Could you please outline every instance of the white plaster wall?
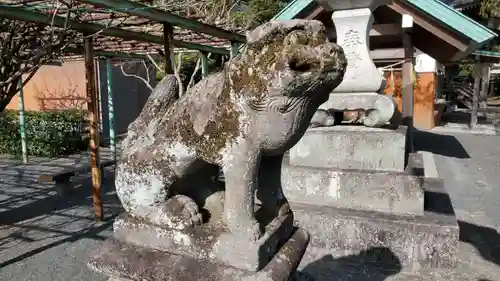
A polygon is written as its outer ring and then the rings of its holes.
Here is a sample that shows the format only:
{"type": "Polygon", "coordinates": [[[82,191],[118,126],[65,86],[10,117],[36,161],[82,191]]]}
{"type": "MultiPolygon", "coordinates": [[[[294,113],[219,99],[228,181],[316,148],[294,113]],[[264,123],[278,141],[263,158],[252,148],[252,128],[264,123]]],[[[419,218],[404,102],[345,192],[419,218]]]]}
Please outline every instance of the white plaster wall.
{"type": "Polygon", "coordinates": [[[428,55],[423,53],[416,55],[415,64],[415,70],[417,73],[430,72],[436,72],[438,67],[438,64],[435,59],[434,59],[428,55]]]}

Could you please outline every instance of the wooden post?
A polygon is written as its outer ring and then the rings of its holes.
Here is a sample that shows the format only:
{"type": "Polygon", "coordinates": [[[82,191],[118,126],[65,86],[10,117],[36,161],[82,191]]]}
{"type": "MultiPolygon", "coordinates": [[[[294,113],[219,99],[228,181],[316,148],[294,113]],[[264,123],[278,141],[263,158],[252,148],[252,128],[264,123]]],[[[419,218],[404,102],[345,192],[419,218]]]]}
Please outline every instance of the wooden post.
{"type": "Polygon", "coordinates": [[[208,61],[207,54],[203,52],[200,53],[201,57],[201,63],[202,77],[206,77],[208,74],[208,61]]]}
{"type": "Polygon", "coordinates": [[[95,215],[97,220],[102,221],[103,219],[103,214],[101,198],[101,174],[99,166],[99,118],[99,113],[98,96],[95,75],[95,66],[93,44],[93,37],[86,36],[84,40],[85,57],[86,91],[87,96],[90,126],[90,148],[91,152],[90,157],[90,163],[92,179],[92,193],[95,215]]]}
{"type": "Polygon", "coordinates": [[[413,138],[413,129],[414,107],[414,99],[413,76],[413,64],[414,50],[412,42],[412,37],[411,33],[413,24],[413,20],[411,16],[403,15],[403,21],[402,25],[403,31],[403,43],[405,60],[402,67],[402,78],[403,82],[402,89],[402,123],[408,127],[407,138],[407,149],[410,153],[414,151],[413,138]]]}
{"type": "Polygon", "coordinates": [[[478,120],[479,97],[480,93],[481,85],[481,78],[482,74],[481,67],[480,63],[476,63],[475,67],[474,76],[474,87],[472,101],[472,105],[470,118],[469,129],[473,129],[477,126],[478,120]]]}
{"type": "Polygon", "coordinates": [[[490,64],[488,63],[481,63],[481,88],[479,96],[479,109],[480,107],[482,113],[481,114],[482,116],[486,116],[487,101],[489,88],[490,80],[490,64]]]}
{"type": "Polygon", "coordinates": [[[173,27],[172,25],[168,23],[164,23],[163,25],[164,47],[164,67],[165,73],[166,75],[170,74],[174,74],[174,67],[172,58],[173,51],[172,53],[172,49],[173,43],[172,45],[173,37],[173,27]]]}

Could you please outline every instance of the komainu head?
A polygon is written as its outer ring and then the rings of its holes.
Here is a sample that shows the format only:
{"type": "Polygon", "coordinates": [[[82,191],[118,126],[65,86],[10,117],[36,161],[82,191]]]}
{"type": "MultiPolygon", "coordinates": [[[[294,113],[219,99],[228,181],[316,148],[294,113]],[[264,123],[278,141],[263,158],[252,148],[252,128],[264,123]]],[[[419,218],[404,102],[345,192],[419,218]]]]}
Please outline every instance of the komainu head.
{"type": "MultiPolygon", "coordinates": [[[[282,99],[295,97],[308,98],[320,103],[326,102],[330,92],[339,85],[343,77],[347,63],[343,50],[337,45],[328,41],[323,23],[313,20],[289,20],[285,21],[270,21],[247,33],[247,44],[242,53],[229,62],[230,77],[236,96],[243,96],[258,108],[273,99],[282,99]]],[[[287,111],[286,104],[278,110],[287,111]]]]}
{"type": "Polygon", "coordinates": [[[255,116],[254,121],[259,128],[260,140],[264,150],[278,152],[291,147],[305,132],[314,113],[322,103],[328,100],[330,93],[339,85],[343,78],[347,63],[343,50],[336,44],[328,41],[325,33],[325,29],[321,22],[310,20],[291,20],[287,21],[271,21],[258,27],[247,34],[247,44],[239,55],[232,59],[226,67],[232,98],[246,109],[247,113],[255,116]]]}

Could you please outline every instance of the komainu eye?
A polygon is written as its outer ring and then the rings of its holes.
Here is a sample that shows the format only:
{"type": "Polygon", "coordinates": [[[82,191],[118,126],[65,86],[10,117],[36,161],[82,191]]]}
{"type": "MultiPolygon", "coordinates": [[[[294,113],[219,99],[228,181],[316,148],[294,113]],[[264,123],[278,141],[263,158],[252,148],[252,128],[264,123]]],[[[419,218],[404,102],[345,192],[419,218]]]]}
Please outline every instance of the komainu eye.
{"type": "Polygon", "coordinates": [[[298,30],[294,30],[296,31],[292,31],[285,39],[285,44],[289,45],[293,45],[297,44],[301,45],[305,45],[308,43],[308,39],[307,35],[304,31],[298,30]]]}

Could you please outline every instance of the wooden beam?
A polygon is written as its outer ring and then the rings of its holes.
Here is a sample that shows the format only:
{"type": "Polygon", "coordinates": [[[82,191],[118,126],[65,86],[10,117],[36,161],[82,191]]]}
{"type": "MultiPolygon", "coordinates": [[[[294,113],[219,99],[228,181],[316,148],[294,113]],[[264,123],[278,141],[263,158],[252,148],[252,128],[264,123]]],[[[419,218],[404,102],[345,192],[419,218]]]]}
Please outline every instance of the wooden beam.
{"type": "Polygon", "coordinates": [[[487,99],[490,81],[490,64],[486,63],[480,63],[481,75],[481,88],[479,96],[479,108],[483,110],[487,108],[487,99]]]}
{"type": "Polygon", "coordinates": [[[164,51],[164,68],[165,74],[169,75],[170,74],[174,74],[174,67],[172,59],[172,51],[173,31],[173,27],[172,25],[168,23],[164,23],[163,25],[164,51]]]}
{"type": "Polygon", "coordinates": [[[386,49],[379,49],[371,50],[370,53],[370,57],[374,60],[403,60],[405,57],[404,48],[388,48],[386,49]]]}
{"type": "Polygon", "coordinates": [[[372,36],[399,36],[401,35],[403,31],[402,30],[401,25],[397,24],[375,24],[377,25],[373,25],[371,30],[370,31],[369,35],[372,36]]]}
{"type": "Polygon", "coordinates": [[[319,5],[320,6],[316,6],[316,8],[309,14],[304,18],[307,20],[311,20],[316,19],[317,16],[321,14],[325,10],[323,6],[319,5]]]}
{"type": "Polygon", "coordinates": [[[101,198],[101,173],[99,167],[99,113],[98,94],[96,82],[93,45],[92,37],[87,36],[84,38],[85,60],[86,95],[87,94],[90,128],[90,148],[91,152],[90,157],[90,163],[92,179],[92,193],[94,208],[94,212],[97,220],[102,221],[103,219],[103,214],[101,198]]]}
{"type": "MultiPolygon", "coordinates": [[[[114,58],[126,58],[145,59],[149,59],[148,56],[150,56],[153,58],[157,58],[160,56],[157,54],[148,54],[150,55],[143,54],[131,53],[121,52],[99,51],[94,51],[94,55],[97,57],[114,58]]],[[[85,52],[83,48],[73,48],[69,47],[62,50],[66,54],[84,54],[85,52]]]]}
{"type": "Polygon", "coordinates": [[[474,75],[474,86],[472,100],[470,118],[469,128],[472,129],[476,128],[478,121],[478,117],[479,99],[481,84],[481,74],[480,65],[481,64],[477,63],[475,68],[474,75]]]}
{"type": "Polygon", "coordinates": [[[393,4],[387,6],[395,11],[401,14],[406,14],[412,17],[415,23],[440,38],[444,41],[447,42],[456,48],[462,51],[467,51],[469,47],[468,41],[463,39],[456,35],[452,32],[442,27],[434,21],[421,15],[417,10],[404,3],[404,1],[398,0],[394,0],[393,4]]]}
{"type": "Polygon", "coordinates": [[[114,9],[118,9],[122,12],[128,14],[150,19],[159,22],[164,22],[187,29],[225,39],[232,41],[245,43],[247,39],[243,35],[225,30],[214,26],[202,23],[198,21],[189,19],[175,15],[169,12],[165,11],[133,1],[125,0],[79,0],[82,2],[91,4],[97,7],[104,7],[114,9]]]}
{"type": "Polygon", "coordinates": [[[413,76],[413,65],[414,51],[411,33],[413,25],[413,22],[411,16],[405,15],[403,18],[402,28],[403,28],[403,40],[405,60],[402,67],[402,83],[403,81],[402,90],[402,123],[408,127],[407,136],[407,149],[409,153],[413,152],[413,130],[414,108],[414,99],[413,76]]]}
{"type": "Polygon", "coordinates": [[[403,98],[402,110],[403,118],[413,118],[413,85],[412,81],[413,75],[413,47],[411,39],[411,35],[405,33],[404,37],[403,42],[405,46],[405,61],[403,64],[403,91],[402,100],[403,98]]]}
{"type": "MultiPolygon", "coordinates": [[[[108,36],[144,42],[148,42],[163,45],[164,41],[163,37],[153,35],[145,33],[126,30],[118,28],[108,27],[94,23],[84,23],[73,20],[67,20],[59,16],[50,16],[45,14],[16,7],[0,6],[0,17],[16,20],[32,22],[49,25],[53,25],[57,27],[65,28],[65,27],[84,33],[97,33],[108,36]]],[[[201,51],[226,55],[230,53],[227,49],[220,48],[177,40],[172,40],[172,44],[177,47],[201,51]]]]}

